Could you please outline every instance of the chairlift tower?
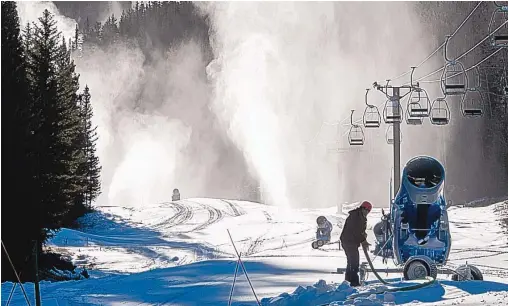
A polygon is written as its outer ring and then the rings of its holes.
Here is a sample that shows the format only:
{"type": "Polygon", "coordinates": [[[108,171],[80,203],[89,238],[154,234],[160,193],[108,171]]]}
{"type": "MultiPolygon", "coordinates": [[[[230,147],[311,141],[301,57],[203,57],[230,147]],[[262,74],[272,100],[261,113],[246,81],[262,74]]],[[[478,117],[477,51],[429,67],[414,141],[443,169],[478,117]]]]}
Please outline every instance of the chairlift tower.
{"type": "MultiPolygon", "coordinates": [[[[376,81],[372,86],[386,95],[386,96],[392,104],[393,113],[393,117],[400,118],[402,114],[400,114],[401,109],[400,104],[400,100],[412,91],[413,86],[409,85],[396,86],[388,85],[379,85],[376,81]],[[401,96],[401,90],[407,90],[407,93],[401,96]]],[[[392,125],[393,123],[393,170],[394,168],[393,177],[393,196],[396,196],[399,190],[400,184],[401,175],[400,168],[400,153],[401,137],[400,128],[401,120],[393,120],[392,125]]]]}

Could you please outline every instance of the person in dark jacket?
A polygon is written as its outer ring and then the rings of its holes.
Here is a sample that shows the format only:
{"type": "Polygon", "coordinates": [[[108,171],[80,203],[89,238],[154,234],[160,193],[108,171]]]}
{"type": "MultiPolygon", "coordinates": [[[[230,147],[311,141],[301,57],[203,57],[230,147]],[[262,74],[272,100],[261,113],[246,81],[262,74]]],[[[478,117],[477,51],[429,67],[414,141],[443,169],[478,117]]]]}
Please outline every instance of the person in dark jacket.
{"type": "Polygon", "coordinates": [[[358,273],[359,271],[359,246],[363,245],[367,247],[370,246],[366,240],[367,236],[366,232],[367,222],[367,216],[372,208],[372,204],[367,201],[363,201],[359,207],[349,212],[349,216],[347,217],[340,237],[341,243],[347,258],[347,264],[345,276],[345,280],[349,282],[352,287],[360,286],[360,282],[358,273]]]}

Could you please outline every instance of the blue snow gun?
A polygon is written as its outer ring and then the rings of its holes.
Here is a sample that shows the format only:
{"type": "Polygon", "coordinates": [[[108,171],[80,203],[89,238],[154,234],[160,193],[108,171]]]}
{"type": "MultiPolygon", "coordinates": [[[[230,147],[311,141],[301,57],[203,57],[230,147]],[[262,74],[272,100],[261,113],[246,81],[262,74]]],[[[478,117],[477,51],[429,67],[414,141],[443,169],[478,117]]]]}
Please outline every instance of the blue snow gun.
{"type": "Polygon", "coordinates": [[[374,228],[374,233],[376,237],[376,247],[374,252],[384,257],[394,257],[396,265],[403,265],[411,258],[424,256],[430,260],[436,265],[445,265],[451,248],[451,240],[444,189],[445,171],[441,163],[432,157],[424,156],[417,156],[408,161],[403,170],[400,187],[395,199],[391,201],[389,214],[383,214],[382,220],[374,228]]]}

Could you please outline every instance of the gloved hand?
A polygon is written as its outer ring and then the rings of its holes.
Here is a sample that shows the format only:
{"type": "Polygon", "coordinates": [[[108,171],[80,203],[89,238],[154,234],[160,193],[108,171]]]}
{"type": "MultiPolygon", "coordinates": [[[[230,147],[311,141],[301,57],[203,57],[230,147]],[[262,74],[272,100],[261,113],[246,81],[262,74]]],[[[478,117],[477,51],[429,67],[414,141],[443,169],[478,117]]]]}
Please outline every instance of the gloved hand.
{"type": "Polygon", "coordinates": [[[367,241],[366,239],[365,241],[364,241],[361,243],[362,247],[366,248],[368,250],[370,245],[367,241]]]}

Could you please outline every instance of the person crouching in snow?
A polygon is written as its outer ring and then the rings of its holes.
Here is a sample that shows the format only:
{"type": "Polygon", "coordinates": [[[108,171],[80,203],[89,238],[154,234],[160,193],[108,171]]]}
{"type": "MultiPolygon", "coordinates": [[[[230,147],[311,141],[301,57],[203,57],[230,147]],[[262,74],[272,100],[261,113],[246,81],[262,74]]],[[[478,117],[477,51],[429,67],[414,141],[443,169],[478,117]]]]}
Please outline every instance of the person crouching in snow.
{"type": "Polygon", "coordinates": [[[329,242],[331,238],[331,234],[333,227],[331,222],[327,220],[325,216],[319,216],[316,221],[317,221],[318,228],[316,234],[316,239],[324,241],[329,242]]]}
{"type": "Polygon", "coordinates": [[[367,201],[363,201],[361,205],[357,208],[349,211],[349,215],[346,219],[340,238],[341,243],[347,258],[347,264],[345,276],[345,280],[349,282],[352,287],[360,286],[360,282],[358,273],[359,271],[359,246],[362,245],[368,248],[369,244],[366,240],[367,236],[366,232],[367,222],[367,216],[372,208],[372,204],[367,201]]]}

